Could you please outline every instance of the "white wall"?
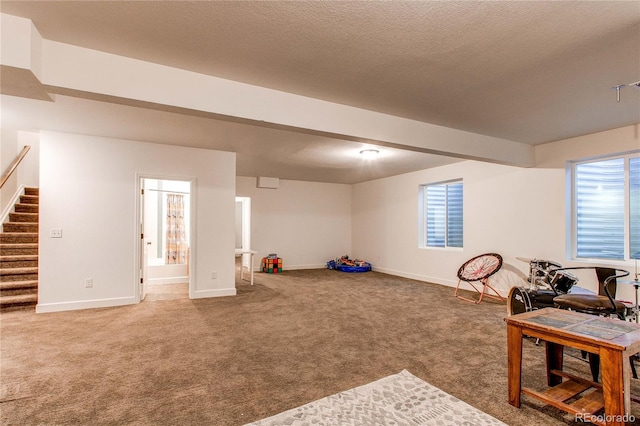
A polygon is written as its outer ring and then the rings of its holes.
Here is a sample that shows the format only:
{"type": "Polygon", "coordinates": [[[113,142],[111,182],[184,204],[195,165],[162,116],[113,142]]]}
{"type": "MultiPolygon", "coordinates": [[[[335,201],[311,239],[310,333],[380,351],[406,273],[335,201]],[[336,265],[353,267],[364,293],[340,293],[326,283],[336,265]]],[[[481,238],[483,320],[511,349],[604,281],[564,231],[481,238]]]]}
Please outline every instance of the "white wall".
{"type": "Polygon", "coordinates": [[[347,254],[351,255],[351,185],[281,180],[278,189],[257,188],[256,178],[238,177],[236,181],[237,197],[251,197],[251,248],[258,251],[255,268],[259,267],[260,259],[270,253],[277,253],[283,260],[283,269],[324,268],[328,260],[347,254]]]}
{"type": "Polygon", "coordinates": [[[38,312],[54,311],[136,303],[139,233],[136,215],[138,174],[196,180],[192,195],[196,200],[195,224],[197,238],[192,241],[192,281],[190,297],[235,295],[234,258],[234,230],[235,154],[215,151],[49,132],[43,132],[41,136],[40,189],[40,275],[38,312]],[[63,239],[48,238],[51,228],[62,228],[63,239]],[[86,278],[93,278],[93,288],[85,288],[86,278]],[[217,279],[210,279],[212,271],[217,271],[217,279]]]}
{"type": "Polygon", "coordinates": [[[0,138],[0,174],[4,174],[9,168],[11,164],[17,157],[25,146],[30,146],[30,150],[14,172],[4,185],[0,191],[0,212],[2,212],[2,219],[4,219],[6,214],[13,210],[13,205],[17,200],[17,196],[22,194],[23,187],[38,187],[39,183],[39,137],[38,133],[2,128],[0,138]]]}
{"type": "MultiPolygon", "coordinates": [[[[588,266],[566,258],[565,253],[566,242],[565,161],[601,155],[640,149],[637,125],[544,145],[536,148],[539,167],[523,168],[469,161],[354,185],[352,207],[353,255],[371,261],[375,270],[451,286],[457,285],[457,269],[469,258],[485,252],[498,252],[504,257],[505,264],[493,282],[505,294],[512,285],[524,283],[529,265],[515,258],[520,257],[555,260],[566,266],[588,266]],[[464,249],[436,249],[418,248],[418,187],[422,184],[461,178],[464,183],[464,249]]],[[[592,289],[596,288],[595,274],[583,277],[579,273],[580,285],[592,289]]],[[[621,288],[620,293],[623,297],[633,297],[629,289],[621,288]]],[[[617,263],[618,267],[633,269],[633,264],[617,263]]]]}
{"type": "MultiPolygon", "coordinates": [[[[18,133],[14,130],[2,129],[0,140],[0,175],[5,173],[8,169],[13,161],[19,153],[18,146],[18,133]]],[[[17,176],[14,173],[6,182],[0,191],[0,212],[4,212],[8,207],[10,201],[16,193],[18,186],[17,176]]]]}
{"type": "Polygon", "coordinates": [[[188,264],[174,264],[162,265],[148,266],[147,275],[147,284],[152,285],[179,284],[188,282],[189,279],[188,274],[188,264]]]}
{"type": "Polygon", "coordinates": [[[39,156],[40,158],[39,134],[34,132],[20,131],[18,133],[18,153],[26,146],[30,146],[30,150],[24,158],[17,170],[19,184],[28,187],[39,187],[39,156]]]}

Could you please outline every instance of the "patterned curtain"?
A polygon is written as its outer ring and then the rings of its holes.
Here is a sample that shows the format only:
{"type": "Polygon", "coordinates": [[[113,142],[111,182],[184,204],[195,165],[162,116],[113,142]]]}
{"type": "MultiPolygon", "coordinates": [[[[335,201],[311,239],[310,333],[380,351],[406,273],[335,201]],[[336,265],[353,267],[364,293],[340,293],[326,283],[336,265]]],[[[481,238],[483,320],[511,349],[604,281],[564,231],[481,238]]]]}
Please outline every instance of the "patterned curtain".
{"type": "Polygon", "coordinates": [[[186,263],[187,245],[185,235],[184,206],[184,199],[183,195],[175,194],[167,194],[167,216],[166,253],[165,264],[182,264],[186,263]]]}

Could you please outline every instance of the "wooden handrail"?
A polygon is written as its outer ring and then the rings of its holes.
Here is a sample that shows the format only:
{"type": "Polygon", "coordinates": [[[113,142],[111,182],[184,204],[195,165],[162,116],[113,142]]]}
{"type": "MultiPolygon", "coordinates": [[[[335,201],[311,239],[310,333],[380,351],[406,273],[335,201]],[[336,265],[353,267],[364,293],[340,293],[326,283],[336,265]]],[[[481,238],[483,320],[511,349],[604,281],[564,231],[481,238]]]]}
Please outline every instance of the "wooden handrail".
{"type": "Polygon", "coordinates": [[[4,173],[0,179],[0,189],[2,187],[16,169],[20,163],[24,158],[30,149],[30,145],[25,145],[21,152],[12,163],[9,167],[7,171],[4,173]]]}

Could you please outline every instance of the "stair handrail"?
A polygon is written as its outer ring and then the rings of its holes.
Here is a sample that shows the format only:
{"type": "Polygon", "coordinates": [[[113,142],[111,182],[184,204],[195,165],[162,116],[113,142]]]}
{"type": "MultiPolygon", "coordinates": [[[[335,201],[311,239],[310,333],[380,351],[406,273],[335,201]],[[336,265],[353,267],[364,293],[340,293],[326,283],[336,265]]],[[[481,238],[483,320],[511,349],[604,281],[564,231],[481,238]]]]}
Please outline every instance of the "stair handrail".
{"type": "Polygon", "coordinates": [[[0,190],[2,187],[12,174],[17,168],[20,163],[24,158],[30,149],[31,148],[29,145],[25,145],[20,153],[14,160],[7,170],[0,179],[0,190]]]}

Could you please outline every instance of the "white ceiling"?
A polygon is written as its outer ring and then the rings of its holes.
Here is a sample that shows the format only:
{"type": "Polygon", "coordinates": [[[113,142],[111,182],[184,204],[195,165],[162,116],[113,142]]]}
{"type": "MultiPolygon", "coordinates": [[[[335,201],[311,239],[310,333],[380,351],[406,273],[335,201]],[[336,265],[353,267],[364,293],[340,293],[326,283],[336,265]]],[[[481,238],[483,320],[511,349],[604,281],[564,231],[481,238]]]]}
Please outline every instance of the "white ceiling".
{"type": "MultiPolygon", "coordinates": [[[[146,1],[138,2],[0,1],[1,12],[31,19],[44,38],[310,97],[527,144],[538,144],[628,125],[640,123],[640,88],[624,87],[618,104],[611,86],[640,81],[640,1],[491,2],[419,1],[363,2],[226,2],[146,1]]],[[[352,183],[446,164],[457,159],[384,147],[383,156],[374,163],[361,162],[353,155],[367,144],[198,116],[63,94],[53,103],[13,96],[2,96],[3,126],[11,125],[210,148],[238,152],[238,175],[352,183]]],[[[33,83],[4,71],[2,78],[2,94],[25,96],[33,83]]]]}

